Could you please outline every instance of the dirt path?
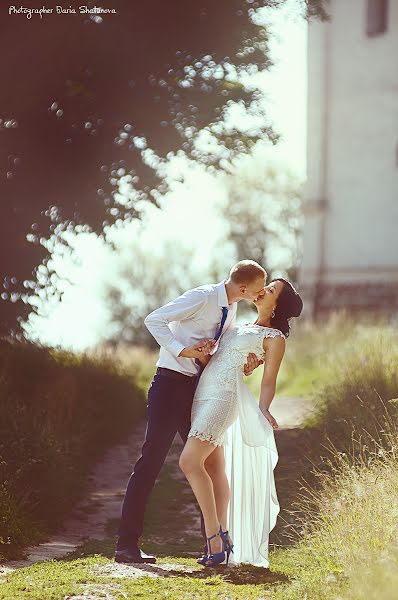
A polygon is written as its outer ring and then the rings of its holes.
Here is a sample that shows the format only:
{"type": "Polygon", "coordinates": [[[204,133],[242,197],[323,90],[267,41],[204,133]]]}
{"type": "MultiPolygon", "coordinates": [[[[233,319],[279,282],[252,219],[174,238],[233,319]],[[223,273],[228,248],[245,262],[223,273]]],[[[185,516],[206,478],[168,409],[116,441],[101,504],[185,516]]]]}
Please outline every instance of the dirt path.
{"type": "Polygon", "coordinates": [[[281,429],[287,429],[296,428],[301,426],[306,416],[310,414],[312,409],[312,406],[311,402],[304,398],[296,397],[286,397],[282,396],[280,397],[276,397],[272,403],[271,412],[276,419],[281,429]]]}
{"type": "Polygon", "coordinates": [[[0,574],[7,573],[16,569],[25,567],[38,562],[59,558],[73,551],[86,540],[90,538],[100,538],[105,536],[105,527],[110,519],[119,517],[126,484],[135,460],[139,455],[145,431],[145,423],[138,426],[130,436],[126,442],[110,449],[96,466],[91,476],[90,491],[84,501],[77,505],[71,516],[64,522],[62,528],[46,542],[39,545],[28,548],[26,552],[26,560],[12,561],[0,565],[0,574]]]}
{"type": "MultiPolygon", "coordinates": [[[[61,557],[73,551],[84,542],[91,538],[101,539],[106,536],[105,527],[109,520],[119,518],[125,489],[132,467],[139,456],[145,431],[145,422],[137,427],[126,442],[110,449],[92,473],[90,491],[85,500],[77,506],[72,515],[64,522],[63,527],[46,542],[34,547],[28,548],[26,560],[13,561],[0,565],[0,577],[13,571],[36,563],[61,557]]],[[[281,429],[288,430],[294,427],[299,427],[309,410],[308,402],[302,399],[281,397],[274,400],[273,413],[277,420],[281,429]]],[[[114,577],[119,575],[114,571],[120,571],[119,576],[133,576],[148,575],[149,570],[155,578],[161,572],[171,568],[175,569],[176,565],[163,565],[160,567],[144,566],[140,568],[124,565],[113,564],[110,568],[114,577]]],[[[167,461],[173,465],[177,464],[181,443],[176,440],[167,461]]],[[[184,477],[177,468],[175,477],[184,477]]],[[[192,512],[197,513],[196,507],[192,506],[192,512]]]]}

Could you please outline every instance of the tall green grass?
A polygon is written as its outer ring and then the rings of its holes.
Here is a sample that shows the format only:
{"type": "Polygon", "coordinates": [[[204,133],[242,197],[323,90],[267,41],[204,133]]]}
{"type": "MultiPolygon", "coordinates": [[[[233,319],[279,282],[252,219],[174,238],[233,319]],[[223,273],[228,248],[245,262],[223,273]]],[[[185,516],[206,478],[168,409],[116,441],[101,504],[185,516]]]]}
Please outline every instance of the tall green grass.
{"type": "Polygon", "coordinates": [[[398,405],[396,399],[398,395],[398,330],[389,325],[378,325],[368,326],[345,321],[329,333],[328,346],[319,345],[315,364],[322,360],[322,372],[317,384],[313,386],[309,393],[313,401],[314,409],[306,424],[320,429],[326,438],[330,438],[339,449],[355,448],[356,438],[369,436],[382,441],[385,433],[398,421],[398,405]]]}
{"type": "Polygon", "coordinates": [[[155,372],[156,368],[156,363],[159,355],[159,351],[148,348],[144,346],[133,346],[124,344],[120,344],[113,348],[108,348],[104,346],[95,349],[89,352],[89,356],[93,357],[97,360],[119,364],[123,371],[131,376],[140,388],[147,390],[155,372]]]}
{"type": "Polygon", "coordinates": [[[323,326],[307,324],[297,331],[287,358],[286,371],[293,377],[303,363],[305,372],[311,373],[311,382],[303,392],[312,398],[315,410],[305,424],[319,434],[313,438],[321,442],[315,475],[315,485],[302,484],[303,493],[297,500],[292,516],[296,522],[294,539],[301,538],[300,543],[276,555],[276,566],[282,565],[290,575],[295,573],[295,583],[286,593],[286,600],[304,597],[320,600],[393,600],[398,597],[398,393],[398,330],[387,323],[371,323],[349,319],[344,315],[335,315],[323,326]]]}
{"type": "Polygon", "coordinates": [[[388,432],[389,448],[381,447],[376,439],[368,440],[369,445],[359,441],[359,452],[354,457],[336,450],[331,455],[329,472],[318,472],[318,487],[305,490],[297,502],[303,517],[296,522],[296,527],[301,528],[301,540],[299,544],[276,555],[275,566],[294,576],[295,585],[285,599],[305,597],[323,600],[391,600],[397,599],[398,580],[398,449],[396,429],[388,432]]]}
{"type": "MultiPolygon", "coordinates": [[[[398,395],[398,327],[386,322],[351,318],[344,313],[336,313],[323,322],[305,322],[297,324],[286,344],[286,351],[278,378],[277,395],[300,396],[310,399],[314,410],[306,422],[307,427],[317,427],[327,437],[344,446],[351,445],[352,431],[367,432],[374,436],[382,435],[387,419],[398,419],[398,405],[394,400],[398,395]]],[[[258,395],[263,370],[260,366],[248,380],[253,392],[258,395]]]]}
{"type": "MultiPolygon", "coordinates": [[[[335,354],[339,354],[346,340],[350,338],[354,333],[358,324],[343,313],[335,313],[323,321],[315,323],[311,320],[294,322],[290,335],[286,342],[286,349],[278,377],[277,395],[308,397],[316,391],[329,380],[335,354]]],[[[253,392],[257,394],[259,390],[262,376],[262,367],[254,370],[253,374],[248,380],[253,392]]]]}
{"type": "Polygon", "coordinates": [[[0,360],[0,558],[18,556],[22,547],[42,539],[48,531],[57,526],[84,490],[87,473],[104,450],[127,435],[136,421],[145,415],[145,391],[136,378],[132,368],[128,371],[118,362],[105,357],[93,357],[39,347],[29,343],[17,344],[1,340],[0,360]]]}

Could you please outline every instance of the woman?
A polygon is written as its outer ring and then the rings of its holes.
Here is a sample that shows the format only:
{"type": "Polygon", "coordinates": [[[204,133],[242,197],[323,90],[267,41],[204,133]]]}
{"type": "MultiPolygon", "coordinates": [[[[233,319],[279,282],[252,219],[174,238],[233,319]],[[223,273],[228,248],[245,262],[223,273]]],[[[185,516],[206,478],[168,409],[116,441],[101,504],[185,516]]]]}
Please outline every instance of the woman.
{"type": "Polygon", "coordinates": [[[259,316],[253,325],[242,325],[224,333],[217,350],[202,374],[193,400],[191,429],[180,459],[180,466],[190,484],[202,511],[207,539],[207,553],[198,562],[208,568],[229,561],[230,553],[234,552],[233,562],[268,567],[268,534],[274,527],[279,509],[273,473],[278,458],[273,431],[278,425],[269,410],[275,392],[277,375],[285,351],[285,340],[289,333],[289,318],[300,315],[303,304],[301,298],[289,281],[280,278],[274,280],[264,288],[264,294],[255,302],[259,316]],[[265,362],[259,404],[254,398],[243,380],[243,366],[250,351],[263,356],[265,362]],[[231,536],[235,543],[234,551],[231,536]]]}

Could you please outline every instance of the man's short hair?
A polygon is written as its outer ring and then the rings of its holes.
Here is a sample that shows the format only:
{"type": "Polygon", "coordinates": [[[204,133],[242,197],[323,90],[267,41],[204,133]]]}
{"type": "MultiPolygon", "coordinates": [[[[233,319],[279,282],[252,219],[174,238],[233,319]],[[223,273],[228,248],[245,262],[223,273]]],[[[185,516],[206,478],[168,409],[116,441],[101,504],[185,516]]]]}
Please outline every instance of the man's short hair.
{"type": "Polygon", "coordinates": [[[256,262],[252,260],[242,260],[233,266],[230,272],[230,277],[232,281],[236,284],[241,285],[247,285],[253,282],[257,279],[262,276],[267,277],[267,274],[264,268],[256,262]]]}

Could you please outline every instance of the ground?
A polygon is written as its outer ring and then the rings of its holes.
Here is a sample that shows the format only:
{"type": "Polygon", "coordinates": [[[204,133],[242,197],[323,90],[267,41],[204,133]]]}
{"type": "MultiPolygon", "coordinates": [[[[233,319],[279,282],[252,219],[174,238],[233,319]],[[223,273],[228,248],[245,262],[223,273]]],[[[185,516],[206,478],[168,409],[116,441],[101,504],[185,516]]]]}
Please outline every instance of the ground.
{"type": "MultiPolygon", "coordinates": [[[[25,560],[9,562],[0,566],[0,576],[5,585],[13,573],[16,580],[16,572],[27,573],[36,568],[24,569],[32,565],[53,559],[83,559],[96,555],[98,560],[90,565],[90,571],[101,583],[86,584],[83,595],[64,595],[63,598],[77,598],[127,597],[119,585],[120,579],[134,579],[144,577],[154,579],[175,577],[184,572],[185,576],[198,577],[198,569],[194,560],[203,545],[200,534],[199,517],[194,498],[178,466],[178,458],[182,448],[181,441],[176,438],[153,494],[148,508],[143,543],[144,550],[156,553],[161,558],[156,565],[120,565],[111,561],[114,550],[115,534],[126,484],[134,462],[139,456],[145,430],[145,423],[141,423],[133,432],[127,441],[111,449],[96,466],[91,478],[91,491],[58,532],[45,543],[28,549],[25,560]],[[114,582],[103,585],[104,578],[115,578],[114,582]]],[[[290,543],[290,528],[291,516],[287,513],[298,490],[298,480],[306,459],[306,431],[300,427],[309,408],[309,403],[302,399],[281,397],[274,400],[273,412],[281,428],[275,433],[280,458],[276,471],[277,488],[281,505],[281,512],[277,526],[272,535],[272,544],[285,546],[290,543]]],[[[254,579],[257,584],[264,578],[268,582],[285,580],[284,575],[271,573],[267,570],[262,574],[249,569],[245,571],[240,568],[239,575],[242,584],[248,584],[254,579]]],[[[18,597],[46,597],[29,593],[18,597]]],[[[56,567],[54,562],[48,562],[53,566],[51,574],[56,567]]],[[[230,578],[234,576],[231,568],[230,578]]]]}

